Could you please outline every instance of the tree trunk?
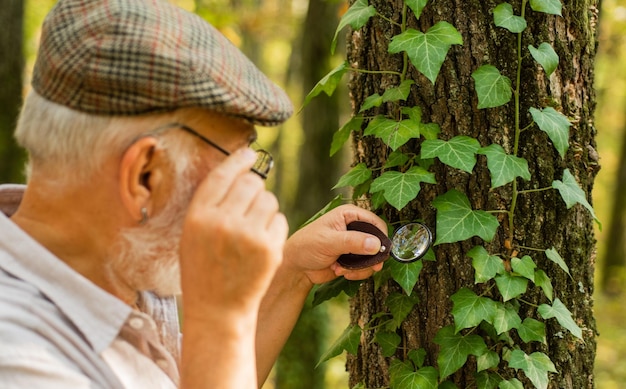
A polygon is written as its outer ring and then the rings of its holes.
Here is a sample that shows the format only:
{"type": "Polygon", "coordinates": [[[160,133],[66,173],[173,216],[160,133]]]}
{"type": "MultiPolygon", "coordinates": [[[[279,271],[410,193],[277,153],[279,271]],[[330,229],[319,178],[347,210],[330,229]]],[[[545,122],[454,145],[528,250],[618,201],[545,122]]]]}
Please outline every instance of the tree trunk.
{"type": "Polygon", "coordinates": [[[3,27],[3,32],[0,36],[0,79],[2,83],[0,90],[0,140],[0,182],[24,182],[23,167],[25,157],[24,152],[18,147],[13,138],[13,134],[22,100],[22,76],[24,61],[22,46],[23,42],[23,28],[24,2],[20,0],[6,0],[0,10],[0,23],[3,27]]]}
{"type": "MultiPolygon", "coordinates": [[[[594,0],[564,0],[562,17],[526,10],[528,26],[523,33],[523,55],[521,77],[521,129],[531,123],[530,107],[554,106],[572,121],[567,154],[561,158],[545,133],[532,128],[521,132],[518,155],[528,160],[531,180],[516,179],[519,191],[550,187],[553,181],[562,179],[564,169],[570,169],[589,200],[598,165],[594,139],[593,114],[595,106],[593,63],[596,47],[595,27],[598,1],[594,0]],[[525,48],[529,45],[537,46],[542,42],[550,42],[561,58],[557,69],[548,79],[525,48]]],[[[513,244],[522,255],[529,254],[552,280],[555,295],[569,308],[575,321],[583,330],[584,343],[569,335],[554,319],[545,320],[547,343],[533,342],[519,346],[528,354],[540,350],[550,357],[558,372],[550,375],[550,388],[592,388],[596,330],[592,310],[594,258],[593,217],[580,205],[567,209],[556,189],[520,195],[517,199],[513,244]],[[554,247],[569,266],[571,278],[555,264],[525,247],[546,248],[554,247]]],[[[477,96],[471,75],[480,65],[492,64],[514,81],[516,72],[517,36],[493,24],[493,11],[501,0],[439,0],[429,2],[418,21],[410,15],[408,26],[423,31],[442,20],[451,23],[463,36],[463,45],[453,45],[434,85],[409,65],[409,78],[416,82],[405,105],[422,107],[422,122],[435,122],[442,128],[438,138],[447,140],[460,134],[477,139],[483,147],[495,143],[510,152],[514,143],[515,113],[513,104],[487,109],[477,109],[477,96]]],[[[452,322],[452,295],[464,286],[489,297],[494,292],[474,285],[474,270],[467,251],[484,241],[475,237],[462,242],[435,245],[436,261],[425,263],[414,291],[420,301],[401,326],[401,346],[393,357],[385,357],[374,339],[374,329],[363,330],[357,355],[348,357],[351,387],[361,383],[367,388],[389,387],[389,365],[394,358],[405,359],[407,350],[423,348],[427,351],[425,365],[436,366],[439,346],[432,341],[438,330],[452,322]]],[[[510,184],[492,190],[485,156],[480,155],[471,175],[436,161],[429,169],[436,174],[437,185],[423,184],[418,197],[401,211],[386,205],[381,212],[391,222],[420,219],[433,228],[436,224],[436,210],[431,206],[434,199],[452,189],[466,194],[474,210],[508,210],[512,200],[510,184]]],[[[348,37],[348,60],[352,68],[403,71],[402,55],[388,53],[389,38],[400,33],[399,27],[375,15],[365,26],[348,37]]],[[[389,281],[376,290],[374,281],[365,282],[351,304],[352,324],[370,323],[378,312],[387,311],[384,298],[400,287],[389,281]]],[[[397,76],[353,71],[349,88],[356,113],[366,98],[398,84],[397,76]]],[[[353,136],[355,163],[364,162],[378,175],[390,151],[383,143],[361,131],[353,136]]],[[[494,239],[485,246],[490,253],[510,253],[507,216],[498,214],[501,225],[494,239]]],[[[400,0],[370,0],[369,4],[387,18],[400,23],[403,4],[400,0]]],[[[449,379],[460,388],[475,388],[476,361],[471,356],[469,362],[449,379]]],[[[536,306],[550,301],[530,287],[519,312],[521,317],[539,318],[536,306]]],[[[499,369],[504,378],[518,377],[526,387],[533,387],[518,369],[499,369]]],[[[405,146],[405,151],[420,152],[420,141],[414,139],[405,146]]],[[[511,1],[515,14],[520,15],[521,1],[511,1]]],[[[384,103],[378,112],[384,114],[387,107],[384,103]]]]}

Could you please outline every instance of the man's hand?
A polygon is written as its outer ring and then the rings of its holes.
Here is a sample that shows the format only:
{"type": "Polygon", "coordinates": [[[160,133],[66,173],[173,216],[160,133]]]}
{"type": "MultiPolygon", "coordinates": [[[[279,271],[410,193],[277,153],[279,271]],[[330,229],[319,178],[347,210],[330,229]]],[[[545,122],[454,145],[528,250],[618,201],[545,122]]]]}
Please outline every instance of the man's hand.
{"type": "Polygon", "coordinates": [[[369,268],[358,270],[350,270],[342,268],[336,261],[340,255],[348,253],[365,255],[378,253],[381,246],[380,240],[373,235],[357,231],[348,231],[346,226],[353,221],[364,221],[372,224],[382,231],[387,232],[386,223],[376,215],[364,209],[351,205],[344,205],[330,211],[294,234],[289,239],[285,247],[285,267],[289,267],[293,270],[305,274],[311,283],[317,284],[329,281],[342,275],[348,279],[356,280],[366,278],[382,268],[382,263],[369,268]]]}

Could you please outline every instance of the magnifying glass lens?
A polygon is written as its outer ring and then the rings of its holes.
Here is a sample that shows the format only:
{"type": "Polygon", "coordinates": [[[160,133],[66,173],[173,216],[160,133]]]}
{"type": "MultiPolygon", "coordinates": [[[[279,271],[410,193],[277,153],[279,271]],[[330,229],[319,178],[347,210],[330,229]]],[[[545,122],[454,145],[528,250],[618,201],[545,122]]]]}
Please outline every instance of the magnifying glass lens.
{"type": "Polygon", "coordinates": [[[423,257],[431,246],[432,242],[432,233],[426,226],[420,223],[410,223],[397,230],[393,236],[391,248],[391,254],[398,262],[413,262],[423,257]]]}

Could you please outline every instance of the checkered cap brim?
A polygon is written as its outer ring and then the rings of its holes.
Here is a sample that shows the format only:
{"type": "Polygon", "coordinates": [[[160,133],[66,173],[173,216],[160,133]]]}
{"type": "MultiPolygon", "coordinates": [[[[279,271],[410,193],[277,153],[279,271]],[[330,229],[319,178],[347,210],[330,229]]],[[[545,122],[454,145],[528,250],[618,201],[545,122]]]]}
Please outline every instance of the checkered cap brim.
{"type": "Polygon", "coordinates": [[[49,100],[83,112],[106,115],[136,115],[150,112],[167,111],[185,107],[200,107],[244,118],[261,125],[273,125],[283,122],[293,113],[293,107],[287,95],[264,75],[234,46],[220,33],[200,17],[160,0],[60,0],[46,18],[32,83],[34,90],[49,100]]]}

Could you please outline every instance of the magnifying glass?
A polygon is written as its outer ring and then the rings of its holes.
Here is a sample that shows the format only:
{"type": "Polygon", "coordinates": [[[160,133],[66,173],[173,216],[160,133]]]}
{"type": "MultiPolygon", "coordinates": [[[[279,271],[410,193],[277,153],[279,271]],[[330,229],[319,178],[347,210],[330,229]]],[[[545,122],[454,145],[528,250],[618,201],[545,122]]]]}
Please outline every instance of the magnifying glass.
{"type": "Polygon", "coordinates": [[[374,235],[380,239],[381,243],[381,249],[379,253],[372,255],[345,254],[340,256],[337,261],[343,268],[354,270],[369,267],[384,261],[390,257],[401,263],[411,263],[416,261],[423,257],[431,246],[433,241],[432,231],[425,225],[417,222],[404,225],[396,231],[391,239],[371,223],[360,221],[356,221],[347,225],[347,229],[359,231],[374,235]]]}

